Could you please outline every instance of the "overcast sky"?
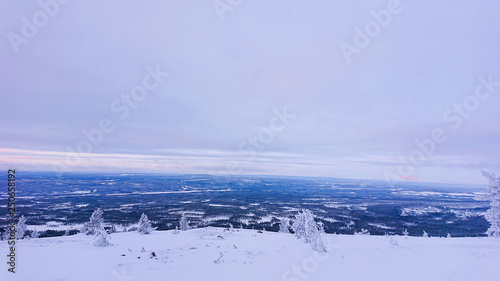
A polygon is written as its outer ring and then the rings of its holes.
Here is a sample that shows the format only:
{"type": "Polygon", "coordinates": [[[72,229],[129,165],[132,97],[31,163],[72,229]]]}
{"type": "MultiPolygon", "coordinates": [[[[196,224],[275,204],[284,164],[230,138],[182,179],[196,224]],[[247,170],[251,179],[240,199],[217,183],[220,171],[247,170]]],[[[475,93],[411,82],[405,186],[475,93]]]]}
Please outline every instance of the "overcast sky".
{"type": "Polygon", "coordinates": [[[26,170],[121,171],[185,173],[294,175],[376,179],[395,178],[402,180],[468,183],[482,183],[480,170],[500,172],[500,82],[500,40],[500,3],[496,1],[281,1],[137,1],[73,1],[41,6],[36,1],[1,1],[0,80],[2,106],[0,110],[0,166],[26,170]],[[429,138],[424,147],[415,143],[429,138]],[[86,137],[82,130],[96,133],[86,137]]]}

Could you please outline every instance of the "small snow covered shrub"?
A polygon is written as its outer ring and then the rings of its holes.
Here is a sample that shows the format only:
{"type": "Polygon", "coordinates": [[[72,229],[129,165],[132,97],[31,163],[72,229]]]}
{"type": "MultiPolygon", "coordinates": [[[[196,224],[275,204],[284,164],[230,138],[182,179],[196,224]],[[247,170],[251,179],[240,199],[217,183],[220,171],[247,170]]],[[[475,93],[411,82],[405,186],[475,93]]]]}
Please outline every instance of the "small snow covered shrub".
{"type": "Polygon", "coordinates": [[[500,237],[500,178],[493,173],[488,173],[483,171],[483,176],[487,178],[489,182],[487,189],[482,195],[479,199],[490,201],[490,209],[486,212],[485,216],[486,220],[490,223],[490,226],[486,233],[488,236],[495,237],[500,237]]]}
{"type": "Polygon", "coordinates": [[[180,229],[183,231],[185,231],[189,229],[189,226],[187,218],[185,213],[183,213],[180,219],[180,229]]]}
{"type": "Polygon", "coordinates": [[[34,238],[39,238],[40,235],[37,229],[34,229],[31,234],[31,237],[34,238]]]}
{"type": "Polygon", "coordinates": [[[298,239],[304,238],[305,242],[312,245],[313,250],[320,252],[326,252],[326,248],[324,244],[321,236],[322,230],[314,220],[314,215],[310,210],[304,209],[295,216],[292,224],[292,228],[296,235],[298,239]]]}
{"type": "MultiPolygon", "coordinates": [[[[9,238],[11,234],[11,228],[9,227],[7,227],[5,231],[1,234],[3,235],[2,240],[6,240],[9,239],[9,238]]],[[[14,236],[15,238],[15,233],[14,236]]]]}
{"type": "Polygon", "coordinates": [[[290,233],[290,219],[286,218],[283,218],[280,223],[279,230],[280,233],[290,233]]]}
{"type": "Polygon", "coordinates": [[[370,232],[366,229],[361,229],[361,231],[359,232],[355,232],[354,235],[370,235],[370,232]]]}
{"type": "Polygon", "coordinates": [[[26,222],[27,221],[25,217],[23,216],[22,215],[18,222],[16,228],[16,233],[15,235],[16,239],[22,239],[26,236],[25,235],[27,229],[26,222]]]}
{"type": "Polygon", "coordinates": [[[152,232],[151,222],[150,221],[147,216],[143,213],[139,221],[138,232],[142,234],[148,234],[152,232]]]}
{"type": "Polygon", "coordinates": [[[423,231],[423,236],[421,237],[429,237],[428,233],[425,231],[423,231]]]}
{"type": "Polygon", "coordinates": [[[405,239],[409,239],[408,238],[409,233],[407,229],[405,228],[403,232],[403,234],[405,237],[405,239]]]}
{"type": "Polygon", "coordinates": [[[108,232],[111,234],[112,233],[116,233],[117,231],[117,230],[115,225],[111,225],[111,227],[110,227],[108,232]]]}
{"type": "Polygon", "coordinates": [[[105,247],[105,246],[109,246],[113,245],[110,242],[110,236],[101,225],[101,226],[99,229],[95,230],[94,235],[95,237],[93,243],[94,246],[105,247]]]}

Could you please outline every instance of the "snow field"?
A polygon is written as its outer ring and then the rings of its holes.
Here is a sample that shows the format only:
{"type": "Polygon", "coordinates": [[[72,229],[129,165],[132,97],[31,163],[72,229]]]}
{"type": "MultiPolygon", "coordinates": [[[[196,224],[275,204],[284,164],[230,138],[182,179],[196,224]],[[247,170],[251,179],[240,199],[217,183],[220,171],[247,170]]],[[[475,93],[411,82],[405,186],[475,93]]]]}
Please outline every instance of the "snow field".
{"type": "MultiPolygon", "coordinates": [[[[92,245],[92,236],[81,234],[70,236],[24,240],[17,242],[17,274],[8,273],[5,262],[0,274],[0,280],[53,281],[76,280],[128,281],[157,280],[201,280],[205,281],[288,280],[292,281],[309,280],[327,281],[342,280],[364,280],[467,281],[500,281],[500,239],[487,237],[481,238],[429,238],[394,236],[342,235],[322,234],[328,250],[325,254],[313,251],[310,245],[290,234],[238,229],[230,230],[210,227],[178,232],[170,231],[157,231],[147,235],[132,232],[111,234],[111,247],[97,247],[92,245]]],[[[0,248],[2,253],[7,253],[7,242],[1,241],[0,248]]]]}

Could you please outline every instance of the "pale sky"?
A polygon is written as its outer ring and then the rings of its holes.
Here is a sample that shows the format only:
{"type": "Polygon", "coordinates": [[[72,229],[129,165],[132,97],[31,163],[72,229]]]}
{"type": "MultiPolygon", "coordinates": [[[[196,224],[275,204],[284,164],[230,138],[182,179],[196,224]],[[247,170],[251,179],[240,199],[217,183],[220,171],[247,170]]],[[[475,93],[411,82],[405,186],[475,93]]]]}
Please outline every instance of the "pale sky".
{"type": "Polygon", "coordinates": [[[82,171],[143,172],[320,176],[346,178],[385,179],[387,175],[403,180],[466,183],[482,183],[480,170],[500,173],[500,22],[498,1],[257,1],[135,1],[40,1],[49,5],[43,7],[36,1],[1,1],[0,80],[2,106],[0,112],[0,167],[49,171],[56,169],[82,171]],[[415,143],[429,138],[424,150],[415,143]],[[103,133],[86,137],[83,131],[103,133]],[[356,52],[346,55],[346,46],[356,52]],[[439,142],[431,139],[437,130],[439,142]]]}

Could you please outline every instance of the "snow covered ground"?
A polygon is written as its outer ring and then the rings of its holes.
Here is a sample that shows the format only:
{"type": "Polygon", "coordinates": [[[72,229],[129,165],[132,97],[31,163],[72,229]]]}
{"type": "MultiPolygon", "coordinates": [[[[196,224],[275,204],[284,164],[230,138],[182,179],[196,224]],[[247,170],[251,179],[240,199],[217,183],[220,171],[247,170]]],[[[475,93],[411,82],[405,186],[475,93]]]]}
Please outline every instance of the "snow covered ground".
{"type": "MultiPolygon", "coordinates": [[[[17,273],[13,274],[7,271],[8,266],[4,261],[0,275],[0,280],[59,281],[67,280],[96,281],[169,280],[209,281],[282,280],[318,280],[322,281],[347,280],[378,280],[391,281],[412,280],[425,281],[435,280],[444,281],[500,281],[500,238],[431,238],[393,236],[339,235],[325,234],[324,239],[328,248],[328,253],[313,252],[310,245],[290,234],[237,229],[232,232],[222,228],[202,228],[176,233],[172,231],[158,231],[148,235],[130,232],[111,234],[111,242],[115,245],[107,247],[92,246],[92,237],[81,234],[70,236],[17,241],[17,273]]],[[[4,260],[8,250],[6,241],[0,241],[0,247],[4,260]]]]}

